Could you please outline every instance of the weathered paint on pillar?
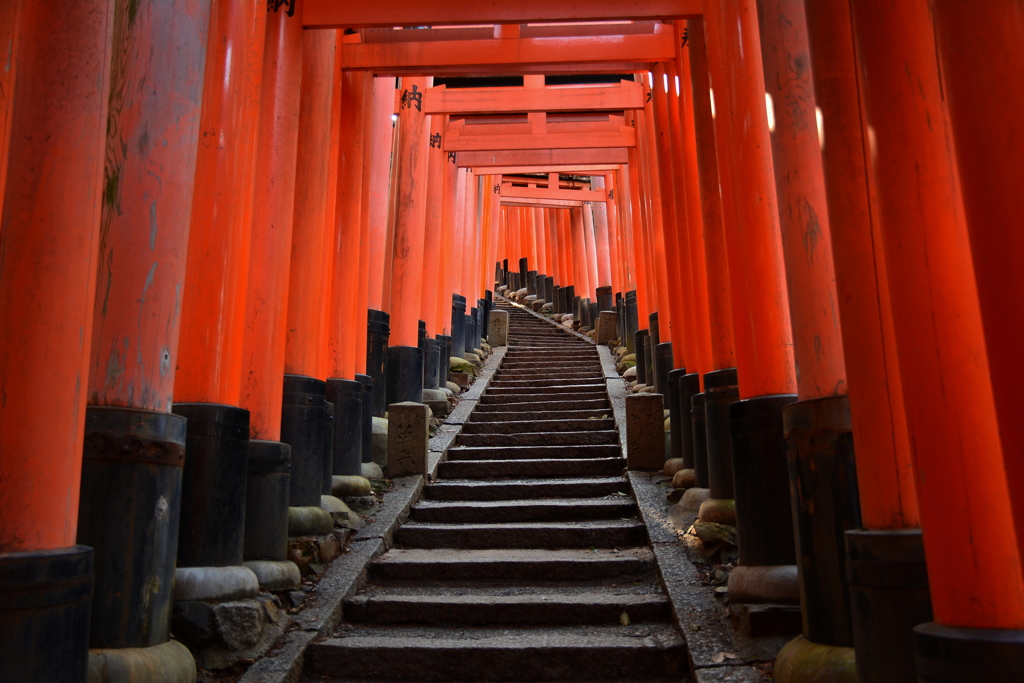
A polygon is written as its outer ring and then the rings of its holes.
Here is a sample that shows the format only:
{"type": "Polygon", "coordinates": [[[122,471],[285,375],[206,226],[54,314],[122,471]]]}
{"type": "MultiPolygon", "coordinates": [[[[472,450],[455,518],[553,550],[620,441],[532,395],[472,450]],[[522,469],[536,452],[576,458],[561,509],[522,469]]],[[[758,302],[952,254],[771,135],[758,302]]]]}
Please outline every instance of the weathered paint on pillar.
{"type": "MultiPolygon", "coordinates": [[[[1024,294],[1024,275],[1020,267],[1024,253],[1024,233],[1018,227],[1024,211],[1021,158],[1024,151],[1020,116],[1024,102],[1021,76],[1024,72],[1024,56],[1019,49],[1024,32],[1024,17],[1018,4],[989,0],[982,2],[945,2],[932,4],[961,179],[964,204],[972,250],[1000,433],[1006,454],[1017,453],[1024,440],[1024,426],[1020,421],[1021,389],[1024,384],[1024,359],[1020,352],[1024,338],[1024,324],[1018,304],[1024,294]]],[[[1024,461],[1017,454],[1005,458],[1020,551],[1024,555],[1024,461]]]]}
{"type": "Polygon", "coordinates": [[[89,383],[89,404],[169,412],[173,396],[182,291],[186,262],[209,13],[209,3],[147,1],[131,6],[126,2],[115,3],[103,205],[89,383]]]}
{"type": "Polygon", "coordinates": [[[22,11],[23,0],[9,0],[0,7],[0,208],[2,208],[8,163],[8,156],[11,126],[11,119],[14,103],[14,89],[17,70],[20,16],[22,11]]]}
{"type": "Polygon", "coordinates": [[[703,17],[688,20],[688,40],[686,52],[690,57],[690,82],[693,99],[693,115],[703,226],[703,238],[706,273],[709,326],[711,338],[711,369],[718,370],[736,367],[736,357],[731,298],[731,288],[722,212],[723,187],[731,186],[731,178],[720,177],[717,157],[715,125],[710,91],[704,22],[703,17]]]}
{"type": "Polygon", "coordinates": [[[715,124],[720,176],[731,180],[723,183],[723,212],[731,286],[731,297],[741,397],[791,393],[796,389],[787,293],[767,119],[765,109],[765,91],[755,2],[751,0],[708,0],[705,6],[710,70],[714,85],[717,116],[715,124]]]}
{"type": "Polygon", "coordinates": [[[323,346],[322,313],[329,303],[323,246],[326,241],[332,128],[331,109],[323,104],[333,100],[335,87],[334,76],[337,31],[333,29],[312,29],[303,32],[302,89],[300,100],[297,163],[287,319],[285,373],[319,377],[320,355],[323,346]]]}
{"type": "Polygon", "coordinates": [[[433,285],[437,277],[437,270],[441,253],[443,198],[445,153],[442,149],[443,135],[447,124],[445,115],[428,116],[429,126],[427,174],[426,211],[424,233],[424,259],[423,284],[418,293],[421,300],[421,311],[420,318],[426,322],[428,338],[441,333],[439,322],[440,297],[438,292],[433,285]]]}
{"type": "Polygon", "coordinates": [[[879,205],[887,268],[910,437],[914,447],[917,488],[933,611],[937,622],[947,626],[1020,629],[1024,626],[1024,585],[999,434],[968,234],[964,219],[956,167],[943,99],[930,11],[926,4],[861,0],[852,7],[879,205]]]}
{"type": "Polygon", "coordinates": [[[911,455],[884,259],[881,248],[877,210],[870,197],[874,194],[868,175],[869,158],[862,122],[857,70],[848,0],[830,0],[808,4],[807,15],[816,99],[823,112],[824,145],[822,156],[827,195],[836,286],[850,402],[862,520],[866,529],[912,529],[920,526],[911,455]]]}
{"type": "Polygon", "coordinates": [[[370,228],[369,273],[369,308],[383,310],[384,267],[386,250],[391,166],[391,156],[394,134],[394,124],[391,119],[394,106],[395,78],[375,77],[373,87],[373,110],[372,133],[370,141],[371,163],[367,196],[367,216],[370,228]]]}
{"type": "Polygon", "coordinates": [[[330,288],[330,317],[327,329],[328,377],[353,380],[355,376],[356,356],[365,353],[365,341],[360,334],[353,334],[356,311],[363,201],[364,128],[366,81],[363,72],[347,71],[342,74],[342,95],[339,142],[337,186],[333,189],[336,194],[336,205],[332,249],[334,263],[330,288]]]}
{"type": "MultiPolygon", "coordinates": [[[[708,291],[699,174],[696,149],[693,104],[689,85],[691,78],[688,48],[679,47],[678,72],[674,63],[669,64],[670,83],[674,83],[676,87],[670,87],[669,108],[670,120],[676,124],[671,128],[674,165],[679,171],[683,193],[683,205],[686,215],[686,233],[680,236],[680,251],[684,252],[690,280],[690,299],[687,303],[688,323],[685,332],[688,336],[688,369],[701,375],[712,370],[711,327],[709,316],[708,291]]],[[[681,22],[676,22],[677,30],[681,22]]]]}
{"type": "Polygon", "coordinates": [[[762,0],[762,40],[766,87],[773,100],[775,128],[772,138],[774,166],[789,298],[798,394],[801,400],[846,394],[846,373],[836,299],[831,240],[817,125],[816,107],[803,0],[762,0]]]}
{"type": "Polygon", "coordinates": [[[243,335],[251,233],[256,139],[259,118],[260,92],[267,13],[265,8],[224,0],[215,0],[211,12],[202,109],[185,279],[182,294],[181,324],[174,391],[175,402],[199,402],[238,405],[240,398],[243,335]]]}
{"type": "Polygon", "coordinates": [[[418,347],[418,324],[420,308],[419,289],[422,283],[423,261],[423,229],[426,207],[428,139],[427,121],[422,109],[422,96],[429,84],[428,79],[415,77],[402,79],[402,99],[399,116],[398,153],[394,163],[398,165],[397,180],[393,191],[397,194],[390,299],[391,329],[390,346],[418,347]]]}
{"type": "Polygon", "coordinates": [[[290,15],[287,6],[268,11],[257,152],[252,235],[247,295],[240,406],[250,411],[250,435],[252,439],[279,440],[280,430],[291,239],[295,190],[302,52],[301,11],[290,15]]]}
{"type": "Polygon", "coordinates": [[[19,171],[7,176],[0,234],[0,339],[0,516],[0,553],[54,549],[74,546],[76,538],[87,383],[103,181],[104,149],[110,62],[111,3],[106,0],[84,0],[57,8],[43,3],[26,2],[18,31],[27,38],[19,45],[14,104],[11,110],[10,167],[19,171]],[[39,400],[40,387],[45,387],[45,400],[39,400]]]}

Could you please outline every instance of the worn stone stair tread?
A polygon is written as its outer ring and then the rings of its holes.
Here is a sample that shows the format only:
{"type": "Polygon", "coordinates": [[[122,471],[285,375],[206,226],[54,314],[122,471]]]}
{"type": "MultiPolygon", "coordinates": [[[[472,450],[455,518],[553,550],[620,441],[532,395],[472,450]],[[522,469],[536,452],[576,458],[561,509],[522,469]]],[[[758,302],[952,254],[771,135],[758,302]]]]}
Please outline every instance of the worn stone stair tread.
{"type": "Polygon", "coordinates": [[[669,601],[662,592],[640,594],[599,592],[595,593],[555,592],[512,595],[497,595],[484,591],[473,591],[458,595],[434,595],[391,593],[382,595],[362,594],[345,599],[344,620],[359,623],[392,624],[403,623],[483,625],[529,625],[619,624],[623,613],[627,614],[630,623],[637,624],[660,620],[665,621],[669,614],[669,601]]]}
{"type": "Polygon", "coordinates": [[[578,395],[603,394],[607,390],[603,383],[597,384],[593,383],[576,385],[559,383],[545,386],[504,386],[500,384],[489,385],[484,396],[507,395],[529,395],[570,394],[578,395]]]}
{"type": "Polygon", "coordinates": [[[478,580],[503,581],[538,580],[550,581],[565,580],[589,580],[611,578],[626,580],[631,576],[640,577],[649,571],[653,562],[653,554],[648,547],[613,550],[607,549],[433,549],[393,549],[370,565],[371,577],[387,580],[454,581],[478,580]]]}
{"type": "MultiPolygon", "coordinates": [[[[468,424],[486,422],[510,422],[517,418],[523,421],[593,419],[608,419],[613,412],[609,404],[601,407],[578,410],[571,409],[539,410],[532,412],[518,410],[514,411],[493,410],[489,411],[474,411],[468,424]]],[[[492,408],[501,408],[501,406],[492,406],[492,408]]]]}
{"type": "Polygon", "coordinates": [[[592,499],[584,498],[556,498],[465,502],[455,503],[443,501],[424,500],[413,506],[411,518],[418,522],[448,523],[457,522],[468,523],[488,521],[495,515],[500,515],[500,522],[562,521],[577,519],[620,518],[635,516],[636,505],[632,498],[623,495],[605,498],[592,499]]]}
{"type": "Polygon", "coordinates": [[[502,548],[619,548],[639,546],[647,542],[646,527],[636,519],[605,519],[568,521],[465,523],[440,523],[411,520],[399,528],[395,535],[395,542],[405,548],[474,548],[479,549],[502,548]]]}
{"type": "Polygon", "coordinates": [[[598,401],[603,404],[607,404],[607,399],[603,390],[582,392],[564,391],[565,387],[560,387],[558,392],[522,393],[518,392],[506,393],[485,393],[480,399],[480,403],[478,407],[499,404],[521,404],[526,400],[532,398],[543,404],[562,402],[584,404],[588,407],[595,407],[599,404],[592,404],[593,401],[598,401]]]}
{"type": "Polygon", "coordinates": [[[532,432],[513,434],[460,434],[456,439],[457,446],[478,448],[545,447],[599,445],[613,445],[618,443],[618,432],[611,430],[589,430],[583,431],[532,432]]]}
{"type": "Polygon", "coordinates": [[[531,412],[548,410],[553,411],[575,411],[589,409],[604,409],[610,412],[611,408],[607,397],[598,399],[578,400],[562,400],[556,401],[550,400],[508,403],[481,403],[477,405],[475,410],[485,413],[490,411],[499,412],[531,412]]]}
{"type": "Polygon", "coordinates": [[[629,482],[621,476],[613,477],[566,477],[502,479],[492,481],[468,479],[448,479],[433,482],[425,488],[427,499],[457,501],[494,501],[498,500],[552,498],[561,496],[584,497],[588,495],[596,497],[629,492],[629,482]]]}
{"type": "Polygon", "coordinates": [[[439,463],[439,475],[443,478],[490,478],[494,479],[530,476],[535,477],[563,477],[575,475],[587,475],[594,476],[618,474],[625,468],[626,460],[620,457],[597,458],[516,459],[508,460],[489,459],[481,460],[453,460],[439,463]]]}
{"type": "Polygon", "coordinates": [[[465,672],[472,672],[475,680],[531,681],[576,678],[600,680],[619,679],[626,675],[659,676],[685,673],[686,652],[682,638],[671,627],[648,624],[631,626],[540,627],[512,629],[466,629],[460,632],[445,628],[386,627],[360,626],[333,638],[311,644],[307,652],[306,672],[369,677],[389,677],[435,681],[461,678],[465,672]]]}
{"type": "Polygon", "coordinates": [[[614,430],[615,426],[614,419],[591,418],[587,419],[540,420],[527,421],[483,422],[471,421],[463,425],[462,434],[517,434],[563,432],[598,431],[605,431],[614,430]]]}
{"type": "Polygon", "coordinates": [[[579,457],[614,457],[620,454],[616,432],[609,432],[615,436],[613,443],[595,444],[537,445],[481,446],[457,446],[448,450],[448,459],[471,459],[475,460],[492,459],[570,458],[579,457]]]}

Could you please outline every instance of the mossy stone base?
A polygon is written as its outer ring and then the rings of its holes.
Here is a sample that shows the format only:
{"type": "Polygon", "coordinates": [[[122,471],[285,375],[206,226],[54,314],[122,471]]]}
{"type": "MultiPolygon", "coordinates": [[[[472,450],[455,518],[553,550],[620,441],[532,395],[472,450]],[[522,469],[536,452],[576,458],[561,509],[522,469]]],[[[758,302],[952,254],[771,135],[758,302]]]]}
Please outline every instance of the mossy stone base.
{"type": "Polygon", "coordinates": [[[779,683],[857,683],[854,648],[844,647],[825,645],[812,642],[801,636],[799,636],[784,646],[775,659],[773,678],[779,683]]]}
{"type": "Polygon", "coordinates": [[[197,676],[196,663],[190,651],[181,643],[172,640],[160,645],[144,648],[97,649],[89,651],[87,683],[195,683],[197,676]]]}
{"type": "Polygon", "coordinates": [[[736,526],[735,500],[731,499],[720,499],[708,498],[701,503],[698,516],[700,521],[727,525],[730,526],[736,526]]]}

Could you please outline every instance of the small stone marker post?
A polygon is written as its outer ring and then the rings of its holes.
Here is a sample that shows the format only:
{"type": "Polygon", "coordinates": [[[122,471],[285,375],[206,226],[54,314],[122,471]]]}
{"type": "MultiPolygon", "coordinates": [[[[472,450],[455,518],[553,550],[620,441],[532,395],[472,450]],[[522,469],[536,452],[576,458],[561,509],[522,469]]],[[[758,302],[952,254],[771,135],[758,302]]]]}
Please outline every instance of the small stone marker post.
{"type": "Polygon", "coordinates": [[[601,311],[599,317],[597,332],[597,345],[606,345],[617,338],[617,312],[613,311],[601,311]]]}
{"type": "Polygon", "coordinates": [[[429,436],[429,426],[430,408],[423,403],[403,402],[390,405],[388,409],[388,475],[393,478],[426,474],[429,436]]]}
{"type": "Polygon", "coordinates": [[[488,342],[491,347],[508,346],[508,336],[509,314],[507,311],[499,310],[492,310],[489,315],[488,342]]]}
{"type": "Polygon", "coordinates": [[[631,470],[662,470],[665,460],[664,419],[663,395],[648,392],[626,396],[626,424],[627,468],[631,470]]]}

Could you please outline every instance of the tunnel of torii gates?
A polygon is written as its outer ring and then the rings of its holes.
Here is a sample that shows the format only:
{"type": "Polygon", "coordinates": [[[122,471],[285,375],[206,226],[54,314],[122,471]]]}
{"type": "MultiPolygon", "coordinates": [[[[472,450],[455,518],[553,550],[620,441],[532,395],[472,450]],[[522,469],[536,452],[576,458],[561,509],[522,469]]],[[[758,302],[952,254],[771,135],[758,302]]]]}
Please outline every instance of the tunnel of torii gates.
{"type": "Polygon", "coordinates": [[[756,602],[798,592],[805,622],[799,647],[854,652],[861,680],[914,680],[941,681],[1019,681],[1024,643],[1024,433],[1024,319],[1024,164],[1024,13],[1004,0],[634,0],[469,2],[301,0],[5,0],[0,7],[0,491],[0,680],[83,681],[89,651],[148,653],[167,647],[173,580],[244,570],[243,559],[279,557],[259,544],[282,520],[246,514],[246,482],[291,460],[290,506],[319,506],[324,462],[337,474],[358,473],[370,417],[447,380],[448,358],[480,346],[496,288],[523,289],[588,326],[599,311],[618,311],[618,337],[638,355],[638,376],[664,395],[673,415],[672,450],[711,493],[701,515],[727,515],[734,499],[741,564],[730,578],[730,599],[756,602]],[[333,450],[324,458],[324,422],[333,409],[333,450]]]}

